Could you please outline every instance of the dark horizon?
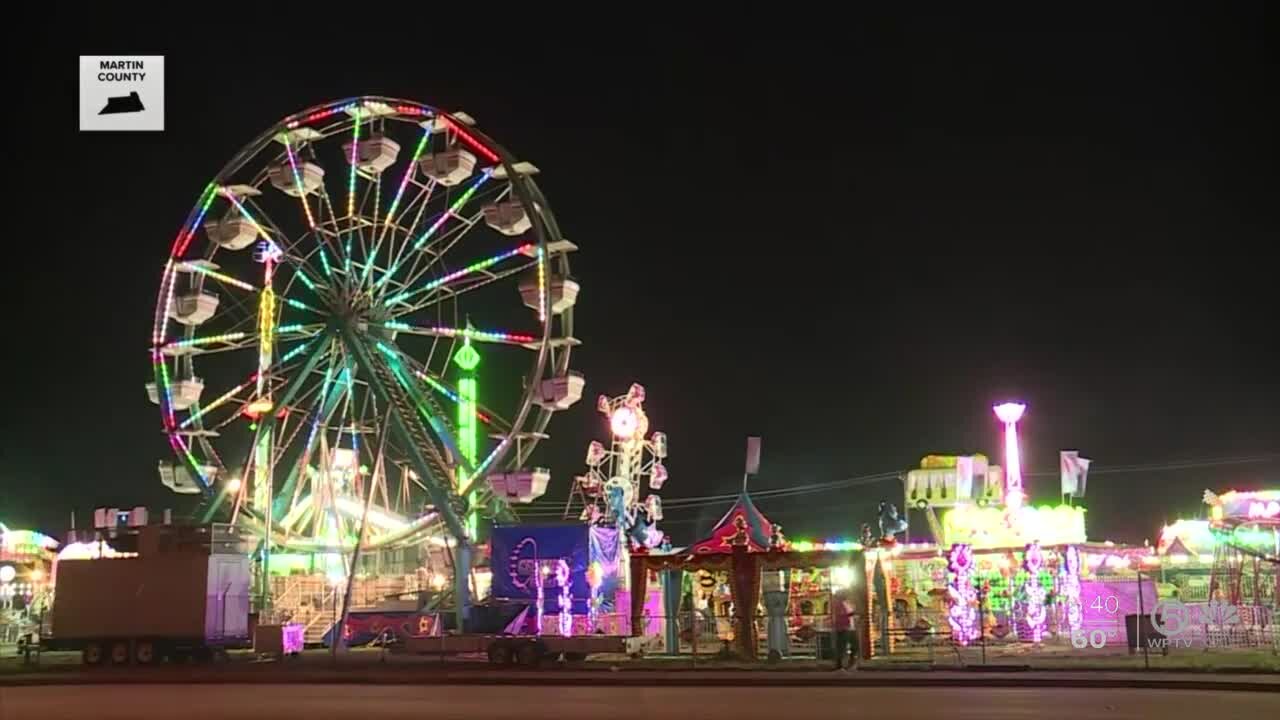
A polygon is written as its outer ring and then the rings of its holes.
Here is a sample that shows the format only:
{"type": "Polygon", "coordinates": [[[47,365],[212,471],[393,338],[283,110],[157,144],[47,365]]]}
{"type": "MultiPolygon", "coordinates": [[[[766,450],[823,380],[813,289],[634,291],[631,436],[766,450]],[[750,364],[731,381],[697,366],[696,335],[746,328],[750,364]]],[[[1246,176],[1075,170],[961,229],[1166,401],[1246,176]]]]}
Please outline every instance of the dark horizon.
{"type": "MultiPolygon", "coordinates": [[[[763,436],[763,469],[750,488],[765,490],[911,469],[924,454],[981,451],[1000,462],[1000,429],[990,407],[1009,398],[1029,403],[1021,431],[1033,501],[1057,502],[1057,450],[1077,449],[1095,461],[1086,499],[1091,538],[1141,543],[1172,518],[1202,516],[1201,491],[1280,487],[1280,303],[1265,247],[1277,237],[1275,58],[1265,51],[1265,5],[1241,2],[1228,8],[984,17],[970,11],[941,15],[854,18],[842,34],[657,33],[638,40],[588,32],[559,38],[530,33],[509,48],[495,31],[432,47],[388,37],[381,53],[318,52],[299,70],[289,32],[272,32],[243,52],[217,53],[213,39],[237,26],[204,20],[199,35],[175,36],[64,19],[29,25],[35,57],[21,100],[26,109],[8,149],[20,199],[5,290],[10,316],[8,408],[0,451],[0,521],[60,532],[73,507],[83,520],[95,505],[183,507],[155,475],[166,449],[156,408],[146,399],[149,329],[166,249],[204,185],[239,148],[281,117],[321,102],[363,94],[410,98],[472,115],[487,134],[542,169],[538,181],[577,252],[573,272],[582,283],[574,366],[588,378],[583,402],[556,417],[533,462],[554,471],[546,502],[563,501],[590,439],[605,439],[593,399],[645,384],[653,426],[671,437],[667,499],[734,493],[740,487],[746,436],[763,436]],[[167,125],[161,133],[78,133],[75,127],[76,55],[142,51],[166,56],[167,125]],[[1265,456],[1264,462],[1205,464],[1265,456]]],[[[884,482],[757,503],[794,537],[853,536],[881,500],[901,501],[900,485],[884,482]]],[[[666,526],[678,545],[694,540],[729,507],[726,503],[671,513],[666,526]]]]}

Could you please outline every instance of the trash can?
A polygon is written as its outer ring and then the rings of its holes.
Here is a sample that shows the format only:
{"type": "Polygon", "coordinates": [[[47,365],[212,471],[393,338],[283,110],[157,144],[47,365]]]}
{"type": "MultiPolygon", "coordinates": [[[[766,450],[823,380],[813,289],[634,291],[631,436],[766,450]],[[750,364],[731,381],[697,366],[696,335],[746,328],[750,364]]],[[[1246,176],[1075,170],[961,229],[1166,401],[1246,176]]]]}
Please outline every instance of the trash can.
{"type": "Polygon", "coordinates": [[[1156,630],[1151,615],[1126,614],[1125,618],[1126,636],[1129,654],[1136,654],[1141,647],[1158,647],[1166,656],[1168,652],[1167,640],[1163,634],[1156,630]]]}

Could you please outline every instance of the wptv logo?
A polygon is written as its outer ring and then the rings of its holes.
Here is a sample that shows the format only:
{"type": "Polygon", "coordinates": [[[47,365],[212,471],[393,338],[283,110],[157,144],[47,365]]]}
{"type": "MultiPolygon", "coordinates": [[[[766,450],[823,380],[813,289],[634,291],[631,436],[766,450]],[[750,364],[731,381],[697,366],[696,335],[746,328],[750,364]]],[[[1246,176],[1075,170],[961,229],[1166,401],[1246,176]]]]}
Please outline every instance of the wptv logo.
{"type": "MultiPolygon", "coordinates": [[[[1195,638],[1190,636],[1193,628],[1223,628],[1242,624],[1240,610],[1237,606],[1218,600],[1200,604],[1186,604],[1173,598],[1158,601],[1150,617],[1154,635],[1145,637],[1148,648],[1162,651],[1179,647],[1190,648],[1195,638]]],[[[1107,645],[1107,633],[1099,628],[1087,632],[1082,627],[1071,631],[1071,645],[1076,649],[1094,648],[1101,649],[1107,645]]],[[[1221,642],[1216,632],[1196,633],[1207,647],[1213,647],[1221,642]]]]}

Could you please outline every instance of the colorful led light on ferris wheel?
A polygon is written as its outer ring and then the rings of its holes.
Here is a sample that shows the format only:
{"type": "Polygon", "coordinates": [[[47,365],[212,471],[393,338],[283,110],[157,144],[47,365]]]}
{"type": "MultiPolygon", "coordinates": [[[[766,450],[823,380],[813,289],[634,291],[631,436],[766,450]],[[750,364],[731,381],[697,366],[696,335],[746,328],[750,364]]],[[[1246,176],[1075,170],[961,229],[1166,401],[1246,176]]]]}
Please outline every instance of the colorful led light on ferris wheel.
{"type": "Polygon", "coordinates": [[[311,343],[308,341],[291,350],[283,355],[278,362],[282,365],[292,360],[306,350],[311,343]]]}
{"type": "Polygon", "coordinates": [[[193,338],[172,342],[166,345],[167,348],[181,348],[192,347],[215,343],[232,341],[241,339],[247,336],[247,332],[234,332],[217,335],[193,338]]]}
{"type": "MultiPolygon", "coordinates": [[[[424,381],[435,390],[443,395],[455,403],[462,403],[459,395],[429,375],[416,369],[413,371],[415,376],[424,381]]],[[[491,424],[491,419],[489,416],[477,409],[475,412],[475,417],[486,424],[491,424]]]]}
{"type": "Polygon", "coordinates": [[[320,313],[320,311],[292,298],[285,297],[282,301],[294,308],[316,313],[320,313]]]}
{"type": "Polygon", "coordinates": [[[451,216],[455,216],[457,212],[492,175],[492,170],[485,170],[470,187],[459,196],[455,201],[423,234],[414,244],[413,251],[417,252],[451,216]]]}
{"type": "MultiPolygon", "coordinates": [[[[385,304],[392,305],[401,302],[417,294],[428,292],[456,279],[463,276],[492,266],[516,255],[528,253],[536,246],[532,244],[525,244],[495,256],[479,261],[461,269],[425,284],[419,289],[400,293],[388,299],[385,304]]],[[[384,275],[383,282],[390,276],[384,275]]]]}
{"type": "Polygon", "coordinates": [[[355,211],[355,190],[356,184],[360,129],[360,109],[356,108],[353,114],[354,119],[351,152],[349,160],[350,164],[348,191],[347,216],[354,217],[355,211]]]}
{"type": "Polygon", "coordinates": [[[298,196],[304,208],[308,223],[308,227],[313,230],[316,227],[313,215],[308,202],[305,191],[297,165],[295,153],[292,148],[288,133],[284,133],[284,142],[288,159],[298,196]]]}
{"type": "Polygon", "coordinates": [[[195,265],[189,265],[186,269],[197,272],[225,283],[251,292],[255,292],[259,289],[251,284],[213,270],[203,266],[195,265]]]}
{"type": "Polygon", "coordinates": [[[318,248],[322,266],[326,276],[332,280],[332,271],[328,257],[323,245],[321,243],[318,248]]]}
{"type": "Polygon", "coordinates": [[[223,194],[237,209],[245,219],[249,221],[258,235],[268,242],[271,242],[271,238],[253,216],[232,192],[224,191],[223,194]]]}
{"type": "Polygon", "coordinates": [[[209,403],[201,406],[194,412],[189,415],[178,427],[185,428],[189,426],[209,412],[213,411],[230,400],[236,395],[250,385],[255,383],[257,376],[256,371],[247,381],[233,388],[209,403]]]}
{"type": "Polygon", "coordinates": [[[309,278],[305,272],[300,269],[298,269],[296,273],[297,276],[307,288],[314,292],[316,291],[316,286],[313,281],[309,278]]]}
{"type": "MultiPolygon", "coordinates": [[[[457,209],[466,203],[483,182],[491,176],[491,171],[487,170],[480,176],[419,238],[413,246],[412,251],[417,253],[434,234],[450,217],[455,215],[457,209]]],[[[389,266],[375,286],[379,287],[387,282],[398,270],[405,258],[401,258],[400,260],[389,266]]],[[[393,299],[391,303],[397,302],[393,299]]]]}
{"type": "Polygon", "coordinates": [[[179,232],[171,252],[172,257],[179,258],[184,254],[191,240],[195,235],[211,205],[218,195],[218,188],[216,184],[210,182],[198,201],[200,209],[193,221],[179,232]]]}
{"type": "Polygon", "coordinates": [[[539,321],[545,324],[546,318],[547,295],[546,288],[545,254],[541,245],[537,249],[537,268],[539,295],[539,304],[538,309],[539,321]]]}
{"type": "Polygon", "coordinates": [[[387,213],[387,225],[389,226],[398,207],[408,183],[417,165],[418,159],[425,148],[431,136],[430,128],[424,128],[423,133],[413,153],[412,158],[403,175],[395,196],[387,213]]]}
{"type": "Polygon", "coordinates": [[[497,163],[501,161],[497,153],[481,143],[458,123],[444,116],[440,116],[443,121],[455,132],[456,136],[491,162],[497,163]]]}

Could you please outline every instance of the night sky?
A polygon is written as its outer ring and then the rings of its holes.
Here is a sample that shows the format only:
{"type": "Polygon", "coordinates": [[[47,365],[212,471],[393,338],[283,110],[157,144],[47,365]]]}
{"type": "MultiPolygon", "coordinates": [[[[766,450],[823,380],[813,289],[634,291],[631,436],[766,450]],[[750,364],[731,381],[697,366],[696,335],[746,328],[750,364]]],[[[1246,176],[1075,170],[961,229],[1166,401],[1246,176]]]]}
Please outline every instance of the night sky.
{"type": "MultiPolygon", "coordinates": [[[[1030,404],[1022,432],[1030,482],[1036,501],[1057,501],[1057,450],[1075,447],[1096,461],[1085,504],[1094,538],[1135,541],[1154,536],[1162,520],[1199,513],[1201,490],[1280,486],[1280,283],[1273,258],[1278,230],[1276,59],[1264,51],[1264,4],[1243,2],[1179,15],[1161,6],[1118,16],[1114,4],[1093,14],[852,16],[842,20],[743,15],[696,28],[649,27],[583,17],[544,30],[495,8],[492,20],[521,33],[501,31],[457,10],[390,25],[361,50],[344,50],[343,28],[384,28],[365,10],[313,30],[222,10],[165,32],[69,18],[31,20],[23,28],[32,49],[5,146],[10,182],[5,238],[6,378],[0,452],[0,521],[57,530],[97,505],[183,507],[155,476],[165,449],[157,410],[145,397],[151,317],[166,249],[204,185],[239,147],[284,115],[327,100],[367,93],[403,97],[466,113],[520,158],[532,160],[565,234],[582,248],[571,260],[581,284],[575,365],[589,380],[584,402],[557,416],[535,460],[554,470],[550,499],[563,497],[591,439],[605,439],[593,398],[644,383],[653,424],[671,436],[669,499],[734,492],[740,485],[746,435],[764,437],[764,469],[751,488],[779,488],[913,468],[924,453],[1000,450],[992,403],[1016,397],[1030,404]],[[162,133],[77,133],[75,56],[116,52],[167,55],[167,129],[162,133]],[[1259,457],[1270,461],[1211,465],[1203,461],[1259,457]]],[[[793,536],[850,535],[901,488],[892,481],[758,503],[793,536]]],[[[682,544],[725,511],[717,506],[669,513],[668,531],[682,544]]]]}

